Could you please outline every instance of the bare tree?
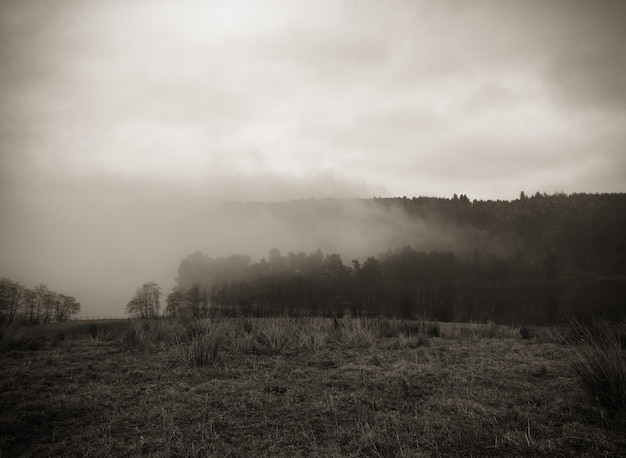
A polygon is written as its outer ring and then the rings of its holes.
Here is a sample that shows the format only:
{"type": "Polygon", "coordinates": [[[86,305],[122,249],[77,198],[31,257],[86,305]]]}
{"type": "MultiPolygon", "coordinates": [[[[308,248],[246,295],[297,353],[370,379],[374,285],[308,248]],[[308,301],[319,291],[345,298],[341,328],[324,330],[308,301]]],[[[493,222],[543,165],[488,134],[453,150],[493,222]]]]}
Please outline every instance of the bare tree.
{"type": "Polygon", "coordinates": [[[43,323],[49,323],[54,320],[53,312],[58,306],[58,302],[59,300],[58,295],[55,291],[47,290],[43,296],[42,300],[43,310],[43,314],[42,319],[43,323]]]}
{"type": "Polygon", "coordinates": [[[39,322],[41,317],[42,309],[46,301],[46,297],[50,292],[47,286],[43,284],[40,284],[34,288],[34,296],[36,311],[35,316],[32,315],[32,308],[31,313],[30,320],[32,321],[39,322]]]}
{"type": "Polygon", "coordinates": [[[0,323],[4,322],[23,321],[34,323],[39,322],[47,323],[63,321],[80,311],[80,304],[73,297],[60,294],[50,290],[46,285],[41,284],[32,289],[25,288],[21,284],[3,276],[0,280],[0,323]]]}
{"type": "Polygon", "coordinates": [[[33,289],[25,288],[22,300],[23,304],[23,320],[33,322],[35,318],[35,310],[37,303],[37,295],[33,289]]]}
{"type": "Polygon", "coordinates": [[[131,315],[141,318],[154,318],[158,316],[160,308],[161,287],[156,282],[148,282],[137,288],[133,297],[127,305],[127,312],[131,315]]]}
{"type": "Polygon", "coordinates": [[[59,294],[55,303],[55,317],[54,317],[57,322],[62,322],[67,320],[70,316],[75,314],[79,312],[81,307],[80,303],[78,303],[74,297],[59,294]]]}
{"type": "Polygon", "coordinates": [[[0,323],[5,322],[12,322],[15,318],[22,297],[24,292],[24,287],[18,283],[2,276],[0,279],[0,323]]]}

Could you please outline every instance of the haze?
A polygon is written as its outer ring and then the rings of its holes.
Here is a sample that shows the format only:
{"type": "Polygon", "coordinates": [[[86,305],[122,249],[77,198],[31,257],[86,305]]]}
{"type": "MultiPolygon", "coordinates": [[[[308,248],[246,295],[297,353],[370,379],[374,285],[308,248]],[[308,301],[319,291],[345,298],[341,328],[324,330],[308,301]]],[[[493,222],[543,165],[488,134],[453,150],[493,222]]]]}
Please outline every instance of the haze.
{"type": "Polygon", "coordinates": [[[239,213],[222,201],[276,201],[313,198],[467,194],[472,199],[512,199],[525,192],[623,192],[626,173],[626,3],[619,1],[300,1],[64,1],[56,2],[21,0],[0,3],[0,274],[26,284],[45,283],[53,290],[74,296],[83,304],[82,316],[121,316],[136,286],[153,279],[170,291],[180,259],[198,249],[217,256],[239,253],[260,257],[274,246],[284,251],[345,251],[344,262],[362,253],[373,256],[386,245],[408,241],[426,248],[460,246],[464,234],[426,226],[404,226],[403,214],[369,214],[370,207],[356,201],[342,204],[343,218],[293,220],[270,210],[239,213]]]}

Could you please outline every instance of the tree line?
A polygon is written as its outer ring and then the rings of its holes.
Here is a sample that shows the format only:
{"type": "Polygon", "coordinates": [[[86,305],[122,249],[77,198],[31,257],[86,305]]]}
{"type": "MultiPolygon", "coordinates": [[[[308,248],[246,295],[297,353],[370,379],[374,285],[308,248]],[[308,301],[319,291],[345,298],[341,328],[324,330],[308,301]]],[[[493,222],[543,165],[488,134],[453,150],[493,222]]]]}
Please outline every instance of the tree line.
{"type": "Polygon", "coordinates": [[[465,195],[455,196],[451,199],[427,197],[401,198],[379,198],[374,200],[382,206],[401,209],[412,217],[426,221],[436,220],[444,227],[460,227],[472,229],[476,238],[464,241],[469,252],[476,250],[483,254],[489,253],[507,257],[515,256],[517,252],[536,261],[548,253],[557,259],[563,275],[569,277],[626,276],[626,210],[626,193],[592,194],[579,193],[571,194],[557,193],[549,196],[538,192],[531,196],[521,191],[519,198],[511,201],[501,200],[471,200],[465,195]]]}
{"type": "Polygon", "coordinates": [[[309,314],[323,316],[342,316],[346,314],[364,316],[383,315],[401,318],[424,316],[442,321],[486,320],[526,322],[555,322],[562,311],[559,300],[561,285],[549,258],[536,265],[522,256],[511,259],[493,258],[482,261],[478,255],[468,262],[460,260],[451,252],[424,252],[405,246],[362,261],[354,260],[347,266],[338,253],[324,254],[320,250],[310,254],[289,252],[285,257],[276,249],[270,250],[268,257],[252,263],[249,257],[239,255],[214,259],[201,252],[194,253],[181,262],[177,286],[167,297],[166,314],[180,317],[203,317],[217,314],[261,316],[309,314]]]}
{"type": "Polygon", "coordinates": [[[45,284],[40,284],[32,288],[28,288],[6,277],[1,277],[0,282],[0,324],[16,322],[25,323],[49,323],[66,321],[79,312],[81,307],[74,297],[52,291],[45,284]]]}
{"type": "MultiPolygon", "coordinates": [[[[612,320],[621,319],[626,311],[626,215],[626,194],[536,194],[530,197],[523,193],[514,201],[471,201],[465,194],[451,199],[421,197],[415,198],[372,199],[367,204],[393,208],[419,221],[436,221],[439,227],[463,227],[476,238],[466,238],[458,251],[417,250],[406,245],[345,263],[339,253],[291,252],[284,255],[277,249],[270,250],[267,257],[254,262],[248,254],[214,258],[198,251],[181,260],[175,287],[166,299],[165,313],[172,316],[204,317],[219,314],[242,314],[259,316],[308,314],[328,316],[357,315],[384,315],[398,317],[424,316],[443,321],[492,320],[505,323],[549,324],[557,322],[572,313],[599,316],[612,320]]],[[[130,312],[139,316],[158,316],[160,287],[155,301],[140,298],[155,297],[154,292],[146,295],[145,286],[137,290],[130,312]]]]}

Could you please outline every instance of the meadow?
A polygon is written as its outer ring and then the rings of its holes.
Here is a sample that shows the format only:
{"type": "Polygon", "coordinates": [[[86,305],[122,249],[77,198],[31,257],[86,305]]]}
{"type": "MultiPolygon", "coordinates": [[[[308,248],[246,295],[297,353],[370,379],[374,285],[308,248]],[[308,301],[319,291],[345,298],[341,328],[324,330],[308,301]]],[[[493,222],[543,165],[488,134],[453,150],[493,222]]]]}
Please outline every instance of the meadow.
{"type": "Polygon", "coordinates": [[[276,319],[159,320],[75,321],[51,325],[4,327],[0,336],[0,456],[290,456],[371,456],[375,457],[466,456],[626,456],[626,365],[620,340],[609,326],[552,328],[526,328],[473,323],[467,324],[349,318],[337,320],[307,317],[276,319]]]}

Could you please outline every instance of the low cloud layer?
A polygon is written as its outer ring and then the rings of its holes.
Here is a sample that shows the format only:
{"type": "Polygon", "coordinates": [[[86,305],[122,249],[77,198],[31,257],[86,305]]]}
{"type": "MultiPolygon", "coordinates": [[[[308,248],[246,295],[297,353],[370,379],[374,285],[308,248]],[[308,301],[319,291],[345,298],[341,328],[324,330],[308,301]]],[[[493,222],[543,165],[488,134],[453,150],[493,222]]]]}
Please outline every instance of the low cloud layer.
{"type": "Polygon", "coordinates": [[[2,202],[2,232],[4,241],[0,253],[0,269],[28,285],[43,282],[53,289],[73,294],[83,305],[83,316],[121,316],[125,305],[137,285],[147,281],[157,281],[167,292],[173,287],[179,263],[186,255],[200,250],[213,257],[246,254],[258,260],[274,247],[284,252],[313,252],[320,249],[327,253],[340,253],[347,264],[353,259],[363,260],[391,248],[409,244],[418,249],[459,251],[469,233],[460,228],[440,226],[436,221],[424,222],[410,218],[399,209],[388,209],[371,200],[355,199],[310,199],[279,203],[225,202],[209,199],[204,192],[189,188],[184,190],[159,181],[133,180],[102,176],[85,183],[80,180],[38,183],[27,191],[35,197],[12,206],[2,202]],[[92,191],[87,194],[80,192],[87,187],[92,191]]]}

